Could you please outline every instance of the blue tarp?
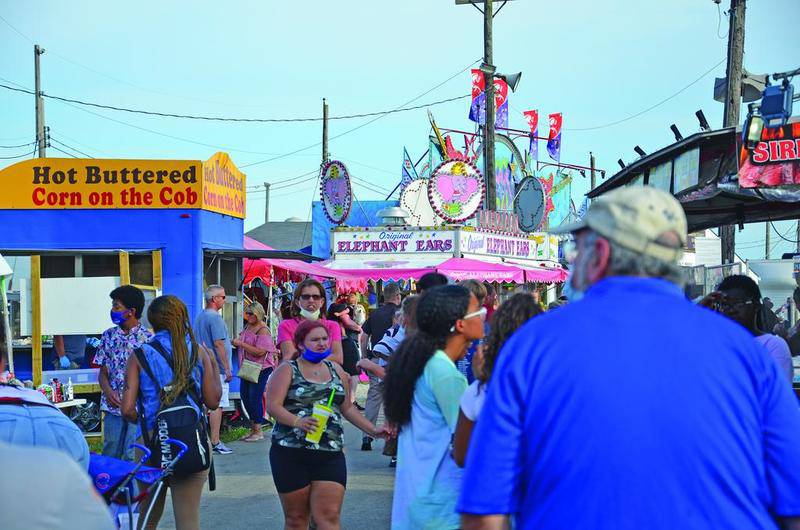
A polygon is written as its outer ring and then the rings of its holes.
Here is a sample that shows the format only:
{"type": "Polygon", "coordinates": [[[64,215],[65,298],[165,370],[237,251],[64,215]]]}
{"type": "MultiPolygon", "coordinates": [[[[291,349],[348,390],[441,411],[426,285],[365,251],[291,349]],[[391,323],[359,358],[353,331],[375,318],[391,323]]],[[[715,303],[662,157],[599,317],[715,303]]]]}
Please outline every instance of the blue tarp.
{"type": "MultiPolygon", "coordinates": [[[[325,216],[321,201],[314,201],[312,208],[312,255],[325,259],[330,258],[331,230],[335,225],[325,216]]],[[[375,200],[371,201],[357,201],[353,203],[348,217],[344,225],[349,226],[367,227],[378,226],[382,225],[382,220],[377,216],[377,212],[387,207],[398,206],[400,201],[394,200],[375,200]]]]}

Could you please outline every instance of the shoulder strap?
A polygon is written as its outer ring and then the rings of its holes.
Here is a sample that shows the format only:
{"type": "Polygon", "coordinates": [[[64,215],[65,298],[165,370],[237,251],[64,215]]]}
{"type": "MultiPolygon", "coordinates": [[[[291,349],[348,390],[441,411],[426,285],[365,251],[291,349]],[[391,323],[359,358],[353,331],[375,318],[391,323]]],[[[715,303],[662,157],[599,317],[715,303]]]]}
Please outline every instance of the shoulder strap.
{"type": "MultiPolygon", "coordinates": [[[[170,367],[173,372],[173,378],[174,376],[174,366],[171,358],[166,351],[163,346],[155,337],[153,340],[148,343],[154,349],[163,357],[170,367]]],[[[194,383],[187,388],[187,392],[192,399],[194,400],[198,407],[201,407],[201,412],[203,402],[198,396],[194,383]]],[[[197,360],[196,352],[192,350],[192,357],[197,360]]]]}
{"type": "MultiPolygon", "coordinates": [[[[149,433],[147,429],[144,404],[142,396],[141,381],[137,398],[137,402],[139,410],[139,417],[142,434],[142,437],[147,447],[150,447],[151,442],[149,433]]],[[[134,354],[140,366],[150,378],[156,386],[160,386],[154,375],[144,353],[143,349],[140,347],[134,350],[134,354]]]]}

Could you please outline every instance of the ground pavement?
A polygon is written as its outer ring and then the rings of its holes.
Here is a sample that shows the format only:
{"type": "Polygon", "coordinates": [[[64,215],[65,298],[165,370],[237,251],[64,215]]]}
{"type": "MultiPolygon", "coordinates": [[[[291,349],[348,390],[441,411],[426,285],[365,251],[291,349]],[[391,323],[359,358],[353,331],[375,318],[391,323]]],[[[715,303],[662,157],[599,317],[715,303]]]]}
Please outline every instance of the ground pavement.
{"type": "MultiPolygon", "coordinates": [[[[278,496],[273,483],[268,461],[269,441],[269,435],[264,441],[255,443],[235,442],[228,445],[236,452],[230,455],[216,455],[215,462],[217,477],[217,490],[213,492],[204,491],[201,503],[201,525],[203,529],[246,529],[255,528],[269,530],[283,528],[283,517],[278,496]]],[[[381,455],[383,441],[375,441],[371,452],[360,452],[361,432],[346,422],[345,435],[345,447],[348,471],[348,484],[342,511],[342,529],[389,529],[394,477],[394,469],[388,467],[389,458],[381,455]]],[[[168,499],[159,529],[175,529],[170,500],[168,499]]]]}

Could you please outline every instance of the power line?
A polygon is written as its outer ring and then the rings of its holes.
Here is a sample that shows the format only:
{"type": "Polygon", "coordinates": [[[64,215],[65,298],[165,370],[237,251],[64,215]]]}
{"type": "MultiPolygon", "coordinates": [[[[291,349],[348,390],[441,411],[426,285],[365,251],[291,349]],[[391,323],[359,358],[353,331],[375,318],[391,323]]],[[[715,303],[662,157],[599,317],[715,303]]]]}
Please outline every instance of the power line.
{"type": "MultiPolygon", "coordinates": [[[[475,64],[481,60],[479,59],[471,63],[461,70],[433,87],[418,95],[397,107],[397,109],[403,108],[442,86],[448,82],[471,68],[475,64]]],[[[318,146],[323,143],[321,141],[275,157],[243,165],[242,168],[267,163],[290,156],[294,155],[301,152],[318,146]]],[[[384,117],[389,114],[382,114],[366,122],[332,137],[328,140],[333,140],[341,137],[367,126],[384,117]]]]}
{"type": "Polygon", "coordinates": [[[12,146],[0,145],[0,148],[8,149],[12,149],[26,147],[32,145],[36,143],[36,141],[32,141],[34,142],[29,142],[24,144],[14,145],[12,146]]]}
{"type": "MultiPolygon", "coordinates": [[[[258,123],[291,123],[314,122],[322,121],[324,117],[286,118],[238,118],[214,116],[191,115],[135,109],[91,102],[47,94],[42,92],[42,97],[59,101],[108,110],[151,116],[208,121],[225,122],[258,123]]],[[[471,96],[467,94],[411,107],[402,108],[366,113],[329,117],[328,120],[343,120],[385,115],[415,110],[447,103],[471,96]]],[[[13,91],[35,95],[34,91],[9,86],[0,83],[0,87],[13,91]]]]}
{"type": "Polygon", "coordinates": [[[49,146],[49,147],[58,151],[73,158],[78,158],[73,154],[65,151],[56,146],[51,146],[53,145],[49,146]]]}
{"type": "Polygon", "coordinates": [[[88,158],[96,158],[88,154],[70,146],[66,144],[51,136],[50,139],[55,142],[66,148],[67,148],[88,158]]]}
{"type": "Polygon", "coordinates": [[[724,59],[719,62],[710,68],[690,83],[671,95],[651,106],[639,112],[625,118],[612,122],[597,126],[580,128],[564,128],[565,131],[588,131],[600,129],[620,124],[626,122],[644,114],[658,107],[677,96],[689,88],[697,83],[719,66],[727,61],[724,59]]]}
{"type": "Polygon", "coordinates": [[[36,152],[36,148],[32,151],[21,155],[11,156],[7,156],[0,157],[0,160],[9,160],[28,157],[36,152]]]}
{"type": "MultiPolygon", "coordinates": [[[[319,169],[315,169],[302,174],[292,177],[285,179],[279,181],[269,182],[270,186],[278,186],[282,184],[290,182],[319,172],[319,169]]],[[[257,185],[247,186],[248,189],[264,191],[263,183],[257,185]]]]}

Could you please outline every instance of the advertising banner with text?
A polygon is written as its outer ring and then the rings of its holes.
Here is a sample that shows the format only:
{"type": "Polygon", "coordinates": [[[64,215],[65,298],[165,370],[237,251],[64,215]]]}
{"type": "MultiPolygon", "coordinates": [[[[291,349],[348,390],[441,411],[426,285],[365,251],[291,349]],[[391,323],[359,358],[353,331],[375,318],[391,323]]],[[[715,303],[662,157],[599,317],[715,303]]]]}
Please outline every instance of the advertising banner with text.
{"type": "Polygon", "coordinates": [[[529,237],[518,237],[507,235],[465,230],[460,233],[460,250],[467,257],[471,255],[534,260],[558,260],[558,240],[553,236],[543,233],[534,234],[529,237]]]}
{"type": "Polygon", "coordinates": [[[354,258],[361,258],[365,255],[414,254],[453,254],[455,247],[454,243],[456,235],[455,231],[413,230],[361,231],[333,231],[332,253],[337,259],[354,258]]]}
{"type": "Polygon", "coordinates": [[[226,154],[218,153],[207,162],[180,160],[71,159],[49,158],[26,160],[0,170],[4,190],[0,197],[0,209],[165,209],[169,208],[184,209],[200,208],[241,218],[245,217],[245,176],[236,169],[226,154]]]}

